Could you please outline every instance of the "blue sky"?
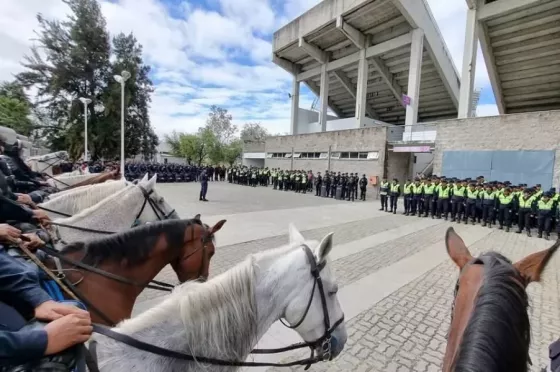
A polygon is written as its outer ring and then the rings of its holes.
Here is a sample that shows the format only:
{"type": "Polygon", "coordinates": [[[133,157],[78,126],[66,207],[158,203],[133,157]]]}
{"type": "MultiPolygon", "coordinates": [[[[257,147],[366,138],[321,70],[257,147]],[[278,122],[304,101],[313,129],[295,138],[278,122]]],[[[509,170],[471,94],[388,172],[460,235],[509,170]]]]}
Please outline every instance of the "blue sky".
{"type": "MultiPolygon", "coordinates": [[[[111,34],[133,32],[144,48],[144,61],[152,66],[152,78],[156,86],[150,111],[152,123],[159,135],[174,130],[193,132],[205,122],[209,106],[215,104],[226,108],[232,113],[235,123],[241,126],[247,122],[260,122],[275,134],[289,131],[290,103],[289,97],[291,76],[270,61],[272,50],[271,41],[273,32],[319,2],[318,0],[99,0],[111,34]]],[[[19,63],[32,44],[37,23],[35,17],[38,12],[49,18],[63,18],[68,10],[61,0],[2,0],[3,11],[0,15],[0,80],[5,80],[21,70],[19,63]]],[[[463,0],[428,0],[458,70],[461,66],[467,5],[463,0]]],[[[479,52],[476,86],[483,90],[478,112],[480,116],[496,114],[497,110],[482,56],[479,52]]],[[[311,106],[315,95],[304,89],[299,105],[305,109],[311,106]]]]}

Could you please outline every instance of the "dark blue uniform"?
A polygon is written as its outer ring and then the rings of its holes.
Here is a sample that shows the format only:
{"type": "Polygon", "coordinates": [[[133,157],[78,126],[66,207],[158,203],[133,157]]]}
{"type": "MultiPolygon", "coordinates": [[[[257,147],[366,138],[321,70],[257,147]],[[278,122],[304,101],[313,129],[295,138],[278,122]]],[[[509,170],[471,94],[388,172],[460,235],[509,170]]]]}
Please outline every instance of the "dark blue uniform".
{"type": "Polygon", "coordinates": [[[17,363],[23,360],[41,359],[44,355],[47,345],[47,333],[43,329],[37,330],[20,330],[26,322],[21,313],[28,313],[43,303],[52,299],[40,288],[38,272],[13,258],[5,252],[0,245],[0,365],[17,363]]]}
{"type": "Polygon", "coordinates": [[[206,195],[208,187],[208,176],[205,170],[200,175],[201,188],[199,200],[206,201],[206,195]]]}

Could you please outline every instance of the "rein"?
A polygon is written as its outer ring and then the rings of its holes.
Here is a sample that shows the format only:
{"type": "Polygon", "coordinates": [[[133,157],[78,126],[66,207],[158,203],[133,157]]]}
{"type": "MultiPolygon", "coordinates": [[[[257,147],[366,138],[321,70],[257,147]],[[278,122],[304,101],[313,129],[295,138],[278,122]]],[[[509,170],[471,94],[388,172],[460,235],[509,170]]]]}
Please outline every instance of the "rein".
{"type": "MultiPolygon", "coordinates": [[[[324,318],[325,332],[323,336],[312,342],[303,342],[294,344],[286,347],[274,349],[254,349],[250,354],[271,354],[294,350],[306,347],[311,348],[311,356],[301,360],[284,363],[249,362],[230,360],[224,360],[206,357],[200,357],[191,355],[181,352],[167,349],[144,342],[128,335],[117,332],[105,326],[97,324],[93,324],[93,332],[100,334],[119,342],[124,343],[137,349],[161,356],[182,360],[221,366],[244,367],[279,367],[306,366],[306,370],[313,364],[326,360],[331,360],[331,333],[345,320],[343,315],[331,328],[329,317],[324,288],[320,275],[320,271],[324,268],[325,264],[318,265],[311,250],[307,245],[303,244],[302,247],[307,256],[309,262],[311,266],[311,273],[314,279],[313,289],[310,300],[304,313],[300,321],[294,326],[286,325],[290,328],[296,328],[301,324],[308,314],[315,292],[315,288],[318,288],[320,295],[324,318]],[[324,354],[317,356],[314,355],[314,348],[319,345],[323,348],[324,354]]],[[[94,366],[94,372],[98,371],[97,366],[94,366]]]]}

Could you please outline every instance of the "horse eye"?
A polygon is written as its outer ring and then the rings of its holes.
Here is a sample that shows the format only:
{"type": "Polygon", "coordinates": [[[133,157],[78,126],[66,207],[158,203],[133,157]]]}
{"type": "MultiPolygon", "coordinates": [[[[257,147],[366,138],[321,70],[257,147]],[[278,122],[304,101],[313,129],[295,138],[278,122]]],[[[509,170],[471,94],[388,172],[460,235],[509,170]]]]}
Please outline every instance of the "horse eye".
{"type": "Polygon", "coordinates": [[[338,286],[336,284],[329,292],[329,296],[333,296],[337,294],[338,290],[338,286]]]}

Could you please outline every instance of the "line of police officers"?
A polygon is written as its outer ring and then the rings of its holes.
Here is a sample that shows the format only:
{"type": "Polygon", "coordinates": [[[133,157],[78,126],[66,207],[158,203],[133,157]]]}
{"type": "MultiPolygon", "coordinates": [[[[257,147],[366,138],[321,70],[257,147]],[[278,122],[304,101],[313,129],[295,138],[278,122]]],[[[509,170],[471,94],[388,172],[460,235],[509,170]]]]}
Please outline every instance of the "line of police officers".
{"type": "Polygon", "coordinates": [[[315,176],[312,171],[296,170],[282,170],[278,168],[235,167],[228,170],[228,182],[235,183],[256,187],[257,185],[266,186],[271,183],[274,190],[291,191],[302,193],[312,192],[315,187],[315,195],[353,201],[358,198],[358,187],[360,190],[360,200],[365,201],[368,181],[364,174],[360,179],[357,173],[338,173],[326,171],[322,176],[320,171],[315,176]]]}
{"type": "Polygon", "coordinates": [[[509,232],[513,222],[517,224],[518,228],[516,232],[520,233],[524,230],[531,237],[531,227],[536,226],[538,230],[538,237],[548,239],[554,225],[560,230],[558,211],[558,204],[560,196],[554,188],[546,192],[542,191],[540,183],[530,188],[526,184],[516,185],[511,185],[510,181],[485,183],[484,177],[480,176],[476,180],[466,179],[461,180],[454,178],[448,179],[441,177],[434,176],[424,180],[406,181],[402,188],[397,179],[390,182],[384,178],[380,185],[381,209],[396,214],[398,199],[402,195],[404,199],[404,215],[422,216],[448,220],[449,214],[452,222],[463,222],[467,224],[469,219],[473,225],[477,222],[485,226],[491,227],[498,222],[499,228],[509,232]]]}

